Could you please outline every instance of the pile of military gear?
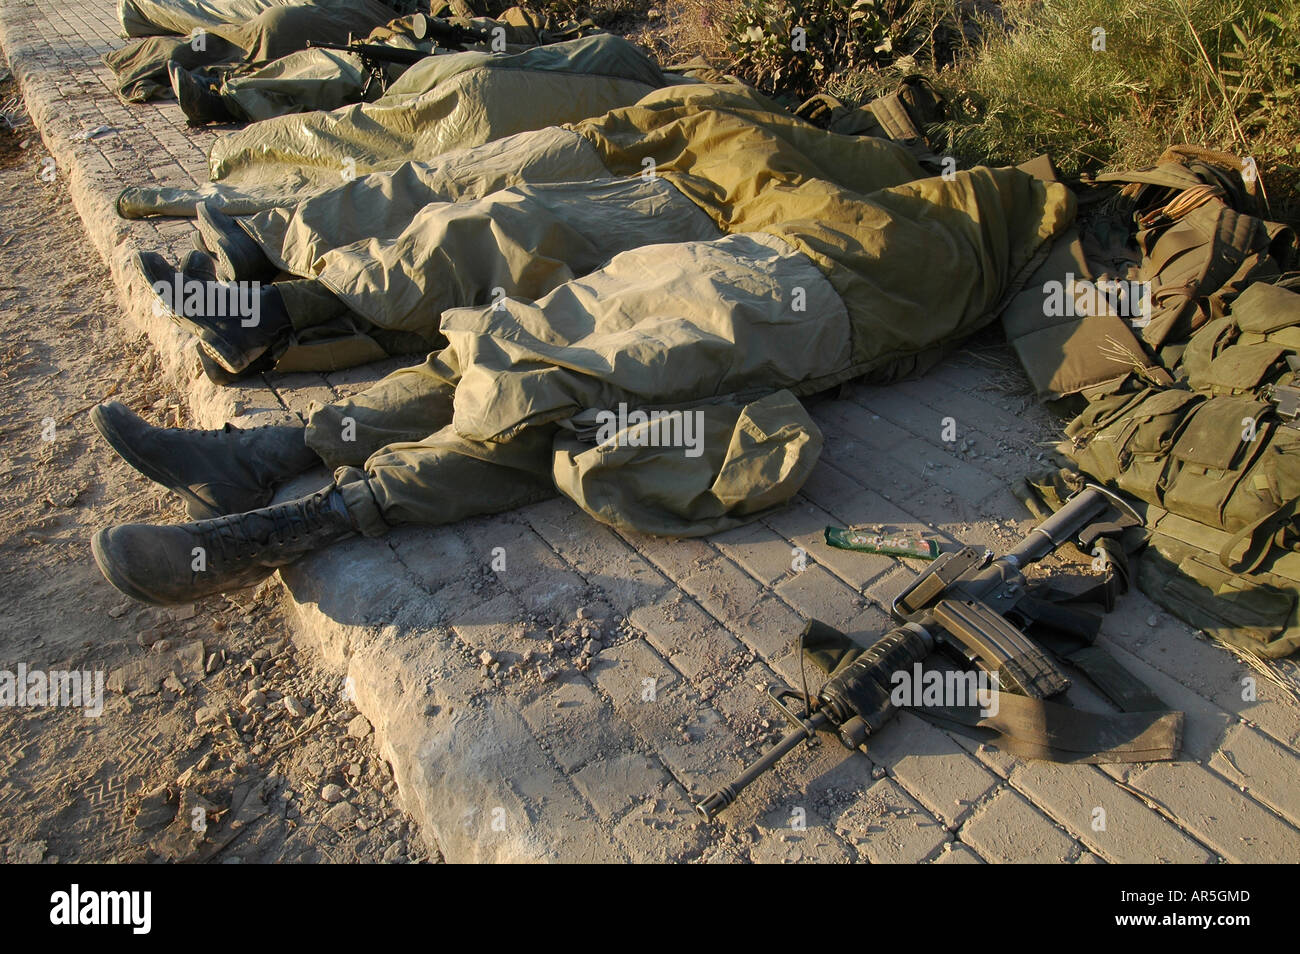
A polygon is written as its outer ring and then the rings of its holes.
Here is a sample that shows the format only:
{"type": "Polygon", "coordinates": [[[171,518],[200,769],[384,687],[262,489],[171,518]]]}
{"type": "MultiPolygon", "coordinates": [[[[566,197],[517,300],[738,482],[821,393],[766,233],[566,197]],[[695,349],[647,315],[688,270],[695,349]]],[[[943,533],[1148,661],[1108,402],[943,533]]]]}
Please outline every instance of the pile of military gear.
{"type": "Polygon", "coordinates": [[[1198,629],[1254,655],[1279,658],[1300,646],[1297,600],[1300,581],[1300,537],[1295,518],[1300,499],[1300,293],[1300,276],[1289,275],[1297,244],[1291,229],[1262,217],[1263,198],[1253,164],[1219,153],[1182,147],[1170,150],[1154,168],[1102,176],[1083,196],[1080,220],[1003,316],[1009,335],[1041,397],[1081,396],[1088,404],[1068,425],[1063,450],[1081,471],[1145,503],[1150,540],[1137,580],[1152,599],[1198,629]],[[1065,307],[1043,306],[1059,291],[1065,307]]]}
{"type": "MultiPolygon", "coordinates": [[[[847,747],[856,749],[885,725],[902,705],[937,723],[994,744],[1021,757],[1066,762],[1112,763],[1172,760],[1180,751],[1185,714],[1172,710],[1095,643],[1102,619],[1087,606],[1107,611],[1128,587],[1128,563],[1121,541],[1127,530],[1139,522],[1124,502],[1105,489],[1091,485],[1074,493],[1010,552],[998,558],[969,546],[945,553],[891,602],[891,613],[899,625],[865,646],[814,618],[798,639],[803,656],[828,676],[814,700],[805,685],[801,711],[786,704],[798,695],[791,689],[768,694],[793,727],[779,744],[730,782],[696,805],[702,816],[712,818],[801,741],[832,727],[847,747]],[[1084,592],[1070,593],[1041,578],[1030,583],[1021,571],[1062,546],[1080,543],[1103,546],[1106,558],[1096,562],[1097,581],[1084,592]],[[932,698],[900,688],[910,670],[920,683],[930,655],[943,649],[963,670],[975,666],[994,677],[991,688],[942,693],[938,670],[929,670],[932,698]],[[1122,711],[1102,714],[1073,707],[1060,701],[1072,683],[1057,659],[1070,662],[1122,711]]],[[[975,687],[977,680],[948,680],[949,687],[975,687]]]]}

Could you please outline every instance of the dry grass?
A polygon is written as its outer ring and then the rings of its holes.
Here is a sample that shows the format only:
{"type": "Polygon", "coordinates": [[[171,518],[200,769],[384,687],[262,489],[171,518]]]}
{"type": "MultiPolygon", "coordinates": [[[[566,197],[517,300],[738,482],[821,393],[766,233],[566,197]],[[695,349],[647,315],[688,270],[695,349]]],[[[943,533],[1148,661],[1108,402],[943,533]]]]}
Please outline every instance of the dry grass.
{"type": "Polygon", "coordinates": [[[950,97],[953,118],[931,131],[963,164],[1020,162],[1047,151],[1066,175],[1152,164],[1170,144],[1190,143],[1252,157],[1270,187],[1271,216],[1296,225],[1300,217],[1300,1],[1282,0],[1265,9],[1254,0],[967,0],[874,0],[869,7],[882,18],[891,46],[885,63],[835,62],[832,50],[811,45],[803,56],[819,60],[821,69],[800,71],[783,63],[795,55],[768,45],[760,55],[736,33],[768,17],[775,33],[815,15],[836,16],[841,7],[857,9],[852,0],[671,0],[665,6],[664,48],[673,64],[700,57],[789,101],[814,91],[826,91],[850,103],[864,103],[913,71],[926,74],[950,97]],[[1105,30],[1105,49],[1093,48],[1096,29],[1105,30]],[[809,75],[817,79],[816,90],[805,88],[809,75]]]}

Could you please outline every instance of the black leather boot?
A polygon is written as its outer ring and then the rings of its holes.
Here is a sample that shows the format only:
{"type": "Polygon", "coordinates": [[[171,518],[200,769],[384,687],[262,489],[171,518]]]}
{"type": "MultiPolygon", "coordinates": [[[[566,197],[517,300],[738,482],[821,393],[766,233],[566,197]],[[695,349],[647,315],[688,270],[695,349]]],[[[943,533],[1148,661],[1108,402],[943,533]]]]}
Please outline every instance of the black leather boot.
{"type": "Polygon", "coordinates": [[[307,497],[249,512],[178,525],[127,524],[99,531],[91,542],[96,563],[110,583],[133,599],[156,605],[182,604],[210,595],[237,590],[259,583],[279,567],[292,563],[306,554],[352,535],[356,532],[339,492],[332,488],[307,497]]]}
{"type": "Polygon", "coordinates": [[[183,275],[193,277],[203,281],[217,281],[216,264],[212,256],[205,251],[196,249],[187,252],[181,263],[181,271],[183,275]]]}
{"type": "Polygon", "coordinates": [[[196,520],[255,510],[269,503],[277,485],[322,463],[319,457],[304,442],[304,428],[291,426],[266,426],[242,430],[227,424],[220,430],[196,430],[154,427],[134,414],[120,402],[109,402],[91,410],[91,421],[122,459],[145,476],[180,495],[186,501],[188,514],[196,520]]]}
{"type": "Polygon", "coordinates": [[[218,279],[222,281],[251,280],[271,281],[279,271],[266,256],[260,246],[238,224],[236,220],[206,203],[196,205],[196,223],[203,245],[216,261],[218,279]]]}
{"type": "Polygon", "coordinates": [[[174,61],[169,61],[168,72],[172,89],[189,125],[198,126],[210,123],[229,123],[237,120],[213,85],[189,72],[174,61]]]}
{"type": "Polygon", "coordinates": [[[215,361],[233,375],[241,374],[291,331],[291,323],[276,286],[237,282],[227,283],[212,281],[200,273],[179,273],[155,252],[134,252],[132,260],[153,291],[158,301],[170,317],[199,339],[200,347],[215,361]]]}

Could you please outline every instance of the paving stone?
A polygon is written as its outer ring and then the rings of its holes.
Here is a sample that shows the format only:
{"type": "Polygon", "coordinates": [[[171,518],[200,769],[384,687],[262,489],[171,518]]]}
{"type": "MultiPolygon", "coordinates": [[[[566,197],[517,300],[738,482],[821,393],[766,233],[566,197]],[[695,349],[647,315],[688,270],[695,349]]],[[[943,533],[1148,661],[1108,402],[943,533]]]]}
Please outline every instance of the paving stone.
{"type": "MultiPolygon", "coordinates": [[[[824,566],[855,590],[861,591],[868,583],[891,570],[898,563],[895,558],[881,555],[835,548],[825,543],[825,529],[829,527],[872,522],[858,516],[848,519],[838,518],[811,503],[790,507],[766,518],[765,522],[782,534],[793,544],[805,548],[808,565],[824,566]],[[798,520],[788,519],[786,515],[798,515],[798,520]]],[[[830,468],[819,468],[817,472],[830,471],[830,468]]],[[[911,518],[906,518],[906,523],[912,523],[911,518]]],[[[860,491],[864,495],[869,495],[868,491],[860,491]]]]}
{"type": "Polygon", "coordinates": [[[1079,851],[1074,841],[1020,795],[1010,789],[1002,789],[986,804],[981,806],[962,827],[960,833],[961,840],[988,860],[1015,863],[1054,863],[1070,861],[1079,851]]]}
{"type": "Polygon", "coordinates": [[[599,524],[577,509],[569,500],[557,499],[523,508],[519,513],[561,557],[577,570],[590,586],[599,588],[614,607],[624,613],[653,600],[667,588],[668,582],[656,568],[610,529],[599,524]]]}
{"type": "MultiPolygon", "coordinates": [[[[649,686],[635,689],[636,694],[626,691],[617,681],[613,681],[614,692],[625,692],[622,703],[615,699],[615,710],[647,745],[651,745],[675,777],[693,793],[707,793],[727,780],[743,757],[744,746],[719,713],[705,704],[679,680],[659,680],[653,699],[648,696],[649,686]]],[[[607,670],[605,681],[597,674],[596,679],[602,690],[609,684],[607,670]]]]}
{"type": "Polygon", "coordinates": [[[835,819],[837,829],[846,840],[855,845],[862,857],[872,863],[913,863],[925,860],[936,852],[949,838],[948,833],[916,800],[912,798],[893,780],[884,778],[874,784],[835,819]]]}
{"type": "Polygon", "coordinates": [[[696,814],[683,793],[679,791],[679,797],[671,802],[636,806],[616,824],[614,831],[621,847],[628,851],[635,862],[661,862],[690,860],[701,855],[711,842],[705,821],[696,814]]]}
{"type": "Polygon", "coordinates": [[[1285,817],[1293,824],[1300,823],[1300,791],[1294,783],[1300,771],[1300,761],[1294,751],[1284,748],[1258,731],[1242,725],[1234,725],[1228,729],[1219,748],[1208,764],[1226,778],[1244,788],[1249,788],[1252,795],[1285,817]]]}
{"type": "Polygon", "coordinates": [[[591,762],[573,774],[572,778],[576,786],[602,817],[611,818],[619,814],[632,805],[660,795],[671,780],[662,765],[640,753],[626,752],[591,762]]]}
{"type": "Polygon", "coordinates": [[[932,863],[939,864],[984,864],[983,859],[967,846],[957,843],[950,843],[951,847],[942,851],[938,856],[934,858],[932,863]]]}
{"type": "Polygon", "coordinates": [[[869,740],[868,753],[873,762],[884,767],[916,797],[948,824],[956,824],[966,817],[977,802],[998,784],[998,779],[943,732],[910,713],[903,712],[869,740]]]}
{"type": "Polygon", "coordinates": [[[1300,838],[1294,828],[1206,768],[1195,763],[1157,763],[1129,775],[1128,784],[1157,802],[1178,824],[1229,861],[1246,862],[1295,863],[1300,860],[1300,838]]]}
{"type": "Polygon", "coordinates": [[[1215,856],[1138,799],[1114,784],[1113,780],[1091,765],[1061,765],[1037,760],[1021,762],[1017,761],[1010,775],[1011,784],[1093,851],[1109,861],[1125,863],[1213,863],[1215,856]]]}
{"type": "Polygon", "coordinates": [[[680,651],[690,642],[699,638],[711,627],[717,625],[714,619],[706,613],[692,600],[675,589],[656,601],[637,607],[628,616],[629,621],[645,634],[660,653],[666,655],[680,651]]]}
{"type": "Polygon", "coordinates": [[[754,717],[767,719],[774,724],[779,724],[781,718],[768,698],[765,688],[780,683],[780,677],[762,661],[755,661],[742,670],[730,687],[718,693],[709,701],[733,722],[754,717]]]}
{"type": "Polygon", "coordinates": [[[777,586],[775,591],[805,619],[816,619],[842,631],[863,611],[867,604],[860,594],[819,566],[810,566],[777,586]]]}
{"type": "Polygon", "coordinates": [[[627,751],[635,745],[635,738],[630,728],[615,716],[611,706],[602,698],[582,674],[571,671],[533,691],[533,697],[521,706],[521,713],[535,737],[543,744],[562,770],[570,772],[610,752],[627,751]]]}
{"type": "MultiPolygon", "coordinates": [[[[752,523],[722,534],[715,535],[710,539],[724,554],[733,560],[760,583],[768,586],[794,572],[793,564],[796,558],[792,544],[769,526],[762,523],[752,523]]],[[[798,507],[789,507],[786,512],[797,511],[798,507]]]]}
{"type": "Polygon", "coordinates": [[[797,812],[779,808],[771,811],[756,826],[759,834],[750,850],[750,861],[761,864],[840,863],[854,860],[854,854],[851,848],[835,835],[830,825],[814,810],[799,806],[797,812]]]}
{"type": "Polygon", "coordinates": [[[427,531],[423,529],[400,528],[385,538],[406,567],[429,591],[436,591],[447,584],[463,577],[471,561],[471,552],[466,542],[450,526],[427,531]]]}
{"type": "Polygon", "coordinates": [[[684,577],[699,570],[719,557],[718,551],[708,543],[697,538],[685,538],[677,539],[625,532],[620,535],[635,549],[661,572],[672,580],[679,581],[684,577]]]}
{"type": "Polygon", "coordinates": [[[611,700],[616,710],[622,713],[636,708],[657,705],[660,697],[680,681],[680,675],[667,664],[644,640],[634,639],[603,651],[593,662],[590,675],[593,682],[600,691],[611,700]]]}

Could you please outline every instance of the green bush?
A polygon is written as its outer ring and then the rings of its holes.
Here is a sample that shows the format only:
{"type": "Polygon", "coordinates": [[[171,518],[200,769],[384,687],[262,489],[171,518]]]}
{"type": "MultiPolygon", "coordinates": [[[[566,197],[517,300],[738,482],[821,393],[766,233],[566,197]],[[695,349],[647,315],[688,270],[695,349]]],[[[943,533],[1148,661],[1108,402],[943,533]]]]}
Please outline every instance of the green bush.
{"type": "Polygon", "coordinates": [[[734,70],[762,88],[806,95],[820,89],[832,73],[841,68],[860,69],[887,62],[893,49],[886,12],[878,7],[876,0],[740,0],[722,25],[734,70]]]}
{"type": "Polygon", "coordinates": [[[1300,216],[1300,0],[1248,0],[886,0],[678,0],[671,45],[680,60],[699,55],[769,92],[797,98],[825,91],[857,105],[890,88],[907,72],[924,72],[949,97],[952,119],[931,131],[939,146],[964,164],[1013,164],[1047,152],[1066,175],[1153,163],[1170,144],[1192,143],[1253,158],[1263,174],[1275,217],[1295,224],[1300,216]],[[796,25],[806,30],[806,51],[794,50],[789,39],[796,25]]]}

